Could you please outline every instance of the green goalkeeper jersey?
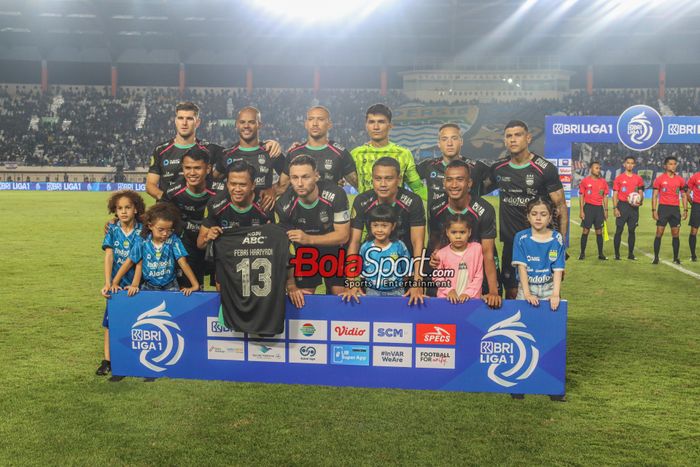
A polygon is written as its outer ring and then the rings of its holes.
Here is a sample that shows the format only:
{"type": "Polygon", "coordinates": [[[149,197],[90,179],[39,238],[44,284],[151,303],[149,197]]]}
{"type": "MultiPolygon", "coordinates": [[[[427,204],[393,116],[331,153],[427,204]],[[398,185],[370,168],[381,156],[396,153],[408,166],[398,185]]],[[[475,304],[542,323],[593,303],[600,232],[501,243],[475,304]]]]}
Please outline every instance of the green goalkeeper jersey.
{"type": "Polygon", "coordinates": [[[400,176],[405,184],[415,193],[425,200],[427,197],[427,189],[417,171],[415,162],[413,156],[409,150],[392,142],[385,146],[380,148],[372,146],[368,143],[353,149],[351,153],[355,163],[358,179],[358,192],[362,193],[373,188],[372,181],[372,168],[375,161],[380,158],[387,156],[396,159],[399,163],[401,171],[400,176]]]}

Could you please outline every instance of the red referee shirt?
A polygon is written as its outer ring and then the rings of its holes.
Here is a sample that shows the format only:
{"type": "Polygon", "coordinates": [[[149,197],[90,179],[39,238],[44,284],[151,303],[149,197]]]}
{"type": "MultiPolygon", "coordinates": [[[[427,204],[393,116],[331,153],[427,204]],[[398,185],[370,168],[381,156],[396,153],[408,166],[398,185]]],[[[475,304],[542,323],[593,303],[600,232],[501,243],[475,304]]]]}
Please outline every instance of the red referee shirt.
{"type": "Polygon", "coordinates": [[[700,204],[700,172],[698,172],[693,175],[689,178],[687,185],[688,189],[691,190],[692,196],[692,202],[696,204],[700,204]]]}
{"type": "Polygon", "coordinates": [[[618,200],[624,202],[628,202],[629,193],[644,189],[644,181],[639,175],[635,174],[628,177],[624,171],[614,179],[613,186],[613,191],[617,192],[618,200]]]}
{"type": "Polygon", "coordinates": [[[580,182],[579,193],[583,198],[584,203],[597,206],[602,206],[604,197],[609,194],[609,188],[607,183],[602,177],[596,178],[589,176],[586,177],[580,182]]]}
{"type": "Polygon", "coordinates": [[[653,186],[654,189],[659,191],[659,204],[662,205],[679,206],[679,193],[686,190],[686,184],[682,176],[675,174],[672,178],[666,173],[664,173],[655,179],[653,186]]]}

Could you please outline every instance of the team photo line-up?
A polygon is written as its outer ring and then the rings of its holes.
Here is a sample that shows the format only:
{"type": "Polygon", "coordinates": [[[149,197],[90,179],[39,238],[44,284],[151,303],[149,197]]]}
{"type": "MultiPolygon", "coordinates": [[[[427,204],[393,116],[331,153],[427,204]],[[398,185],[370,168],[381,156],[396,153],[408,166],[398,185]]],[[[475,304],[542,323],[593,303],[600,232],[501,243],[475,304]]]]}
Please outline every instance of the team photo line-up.
{"type": "MultiPolygon", "coordinates": [[[[198,105],[185,101],[175,106],[175,138],[157,146],[151,155],[145,191],[158,202],[147,209],[141,195],[128,189],[111,194],[107,210],[116,217],[105,225],[104,297],[124,288],[130,297],[140,290],[182,291],[186,295],[202,289],[206,274],[222,296],[221,324],[236,331],[241,328],[238,298],[285,294],[298,309],[304,306],[304,295],[311,294],[324,282],[326,293],[359,302],[364,295],[408,297],[409,305],[421,303],[430,295],[456,304],[479,298],[492,308],[500,308],[503,299],[523,299],[536,306],[545,299],[553,312],[558,308],[565,264],[568,214],[564,191],[556,167],[544,158],[528,150],[532,137],[525,122],[513,120],[504,127],[504,142],[508,155],[490,165],[461,156],[463,140],[458,124],[442,124],[437,135],[441,156],[416,163],[410,151],[390,141],[392,112],[384,103],[367,108],[365,122],[369,142],[350,151],[328,137],[333,124],[327,107],[312,106],[305,115],[306,142],[292,145],[284,156],[277,141],[260,141],[261,114],[254,106],[240,109],[235,124],[239,139],[230,149],[195,138],[200,122],[198,105]],[[498,236],[495,209],[483,196],[497,189],[500,195],[498,236]],[[291,259],[280,266],[269,258],[290,256],[279,245],[291,250],[291,259]],[[351,206],[343,184],[351,185],[358,193],[351,206]],[[286,284],[272,283],[271,277],[287,277],[286,284]],[[237,244],[225,241],[246,232],[237,244]],[[500,258],[495,244],[497,236],[502,244],[500,258]]],[[[700,174],[695,174],[687,183],[675,172],[677,160],[670,156],[665,163],[666,172],[655,180],[652,211],[657,224],[655,264],[665,226],[671,224],[675,262],[679,262],[680,195],[684,208],[682,219],[688,216],[688,185],[693,189],[690,247],[695,262],[695,240],[700,222],[700,174]]],[[[643,200],[643,181],[633,172],[635,160],[631,155],[624,160],[625,171],[615,179],[613,199],[616,221],[615,256],[618,260],[623,226],[628,226],[629,259],[634,259],[634,234],[643,200]]],[[[584,259],[587,236],[592,227],[596,230],[599,258],[604,260],[602,235],[608,211],[609,188],[600,175],[600,163],[591,162],[591,174],[580,183],[582,232],[580,259],[584,259]]],[[[102,376],[110,372],[108,316],[105,310],[105,357],[96,373],[102,376]]]]}

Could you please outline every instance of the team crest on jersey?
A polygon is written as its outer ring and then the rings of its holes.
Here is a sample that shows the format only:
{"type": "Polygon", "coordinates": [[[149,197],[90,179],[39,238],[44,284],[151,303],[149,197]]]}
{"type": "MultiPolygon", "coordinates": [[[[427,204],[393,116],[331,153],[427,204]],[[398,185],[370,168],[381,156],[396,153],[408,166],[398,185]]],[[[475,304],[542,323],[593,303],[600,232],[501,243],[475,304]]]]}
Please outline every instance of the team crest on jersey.
{"type": "Polygon", "coordinates": [[[534,184],[534,174],[527,174],[526,177],[526,184],[529,186],[533,186],[534,184]]]}
{"type": "Polygon", "coordinates": [[[329,222],[330,219],[328,213],[324,210],[322,210],[319,215],[319,220],[324,224],[328,222],[329,222]]]}
{"type": "Polygon", "coordinates": [[[556,250],[549,250],[548,256],[551,261],[555,261],[557,259],[558,255],[558,251],[556,250]]]}
{"type": "Polygon", "coordinates": [[[124,240],[123,242],[123,246],[126,248],[130,247],[129,246],[129,242],[128,240],[124,240]]]}
{"type": "Polygon", "coordinates": [[[262,154],[261,153],[258,157],[258,162],[260,165],[264,165],[266,161],[265,156],[262,154]]]}
{"type": "Polygon", "coordinates": [[[333,161],[329,159],[326,159],[324,165],[325,169],[327,170],[331,170],[333,165],[333,161]]]}

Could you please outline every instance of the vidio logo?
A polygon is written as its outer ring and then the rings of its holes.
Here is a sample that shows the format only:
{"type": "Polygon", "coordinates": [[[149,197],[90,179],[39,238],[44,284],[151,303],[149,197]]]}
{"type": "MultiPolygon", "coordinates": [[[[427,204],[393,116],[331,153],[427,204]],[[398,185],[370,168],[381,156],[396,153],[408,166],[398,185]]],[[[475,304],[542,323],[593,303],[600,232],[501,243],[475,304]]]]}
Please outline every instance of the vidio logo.
{"type": "Polygon", "coordinates": [[[512,316],[491,326],[481,340],[480,347],[480,363],[489,365],[487,372],[489,379],[502,386],[507,387],[515,386],[517,382],[528,378],[536,368],[539,360],[539,350],[533,345],[536,341],[530,333],[525,331],[526,325],[520,321],[521,315],[519,311],[512,316]]]}
{"type": "Polygon", "coordinates": [[[160,305],[139,315],[131,330],[131,349],[140,351],[139,362],[152,371],[161,372],[165,370],[165,366],[171,366],[176,364],[183,354],[185,345],[184,339],[180,334],[180,326],[171,320],[172,316],[165,310],[166,305],[164,300],[160,305]]]}

